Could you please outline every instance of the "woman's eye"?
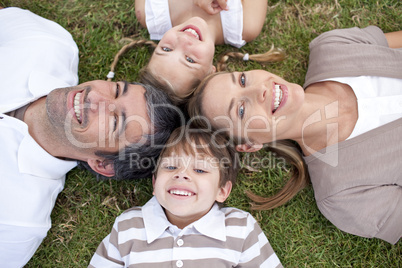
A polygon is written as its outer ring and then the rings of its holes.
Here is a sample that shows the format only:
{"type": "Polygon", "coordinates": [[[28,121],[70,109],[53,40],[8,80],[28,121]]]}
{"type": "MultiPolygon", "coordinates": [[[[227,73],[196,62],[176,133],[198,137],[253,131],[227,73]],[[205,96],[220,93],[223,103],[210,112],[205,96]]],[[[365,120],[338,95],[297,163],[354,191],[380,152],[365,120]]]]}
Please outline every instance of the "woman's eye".
{"type": "Polygon", "coordinates": [[[169,52],[173,50],[167,47],[162,47],[162,50],[166,52],[169,52]]]}
{"type": "Polygon", "coordinates": [[[191,58],[187,56],[186,55],[186,60],[191,63],[195,63],[195,61],[191,58]]]}
{"type": "Polygon", "coordinates": [[[195,169],[193,170],[197,173],[206,173],[206,171],[199,169],[195,169]]]}
{"type": "Polygon", "coordinates": [[[239,78],[239,82],[242,87],[245,87],[246,83],[246,78],[244,73],[245,72],[241,73],[239,78]]]}
{"type": "Polygon", "coordinates": [[[238,114],[241,119],[243,119],[245,111],[244,104],[241,104],[239,108],[238,114]]]}

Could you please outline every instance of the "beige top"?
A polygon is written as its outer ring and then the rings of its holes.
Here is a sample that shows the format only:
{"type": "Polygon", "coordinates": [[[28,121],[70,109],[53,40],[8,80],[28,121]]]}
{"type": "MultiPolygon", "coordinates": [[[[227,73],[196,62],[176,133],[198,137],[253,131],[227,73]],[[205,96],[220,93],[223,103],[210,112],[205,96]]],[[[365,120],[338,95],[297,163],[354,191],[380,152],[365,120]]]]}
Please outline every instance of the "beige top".
{"type": "MultiPolygon", "coordinates": [[[[318,207],[324,216],[340,229],[347,232],[364,237],[376,237],[393,244],[397,242],[402,234],[402,119],[397,120],[353,138],[325,148],[305,158],[309,171],[318,207]]],[[[384,35],[379,28],[371,26],[363,29],[355,28],[330,31],[321,35],[311,42],[310,47],[311,52],[305,87],[320,80],[336,77],[367,75],[391,77],[402,79],[402,49],[390,49],[384,35]]]]}

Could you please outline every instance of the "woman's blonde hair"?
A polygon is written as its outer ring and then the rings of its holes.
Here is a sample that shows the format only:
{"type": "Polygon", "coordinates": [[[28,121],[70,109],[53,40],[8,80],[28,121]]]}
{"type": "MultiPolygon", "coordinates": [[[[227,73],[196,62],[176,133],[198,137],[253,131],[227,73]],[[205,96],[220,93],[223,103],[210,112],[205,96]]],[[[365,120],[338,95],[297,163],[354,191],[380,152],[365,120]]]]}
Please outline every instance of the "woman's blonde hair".
{"type": "MultiPolygon", "coordinates": [[[[280,140],[268,144],[267,150],[274,152],[276,156],[285,159],[291,166],[291,176],[282,189],[274,195],[270,197],[262,197],[251,192],[252,191],[247,191],[246,193],[253,202],[251,208],[255,210],[267,210],[275,208],[284,204],[292,198],[309,183],[309,177],[307,167],[302,157],[300,150],[294,142],[289,140],[280,140]]],[[[221,72],[210,75],[204,79],[194,93],[187,106],[189,115],[193,124],[201,128],[215,128],[211,126],[205,116],[205,112],[202,107],[204,90],[212,78],[223,73],[221,72]]],[[[230,137],[235,144],[240,144],[245,142],[242,138],[234,137],[230,137]]]]}

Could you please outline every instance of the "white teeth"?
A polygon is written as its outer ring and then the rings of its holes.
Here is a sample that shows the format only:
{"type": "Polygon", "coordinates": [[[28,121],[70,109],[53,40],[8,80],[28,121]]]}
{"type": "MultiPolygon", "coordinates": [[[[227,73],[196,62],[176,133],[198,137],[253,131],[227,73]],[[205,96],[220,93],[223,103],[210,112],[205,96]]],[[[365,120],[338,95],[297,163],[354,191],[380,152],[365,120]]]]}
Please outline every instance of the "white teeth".
{"type": "Polygon", "coordinates": [[[80,102],[80,98],[82,94],[83,93],[77,93],[74,98],[74,110],[77,118],[80,123],[81,121],[81,115],[79,106],[80,102]]]}
{"type": "Polygon", "coordinates": [[[188,28],[185,30],[183,31],[185,32],[189,32],[194,35],[197,39],[201,39],[200,38],[198,34],[194,29],[188,28]]]}
{"type": "Polygon", "coordinates": [[[169,192],[172,194],[184,196],[192,196],[193,194],[193,193],[181,190],[170,190],[169,192]]]}
{"type": "Polygon", "coordinates": [[[280,85],[276,84],[275,85],[275,92],[274,107],[273,112],[275,112],[278,108],[282,100],[283,93],[280,87],[280,85]]]}

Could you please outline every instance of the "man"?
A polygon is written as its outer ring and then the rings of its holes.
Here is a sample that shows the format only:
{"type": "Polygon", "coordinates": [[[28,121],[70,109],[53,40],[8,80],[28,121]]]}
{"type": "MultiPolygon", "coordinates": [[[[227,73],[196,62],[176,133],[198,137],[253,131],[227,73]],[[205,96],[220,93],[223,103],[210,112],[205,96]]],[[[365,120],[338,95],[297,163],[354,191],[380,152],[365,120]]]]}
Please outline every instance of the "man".
{"type": "Polygon", "coordinates": [[[65,174],[77,165],[77,160],[98,174],[108,177],[129,178],[147,177],[152,171],[152,165],[173,128],[178,125],[179,113],[170,106],[165,94],[148,86],[121,82],[91,81],[75,86],[78,81],[78,49],[70,34],[59,25],[36,15],[28,11],[17,8],[0,9],[0,85],[0,230],[0,267],[22,267],[29,261],[50,228],[51,224],[50,214],[58,194],[64,187],[65,174]],[[147,159],[142,165],[132,160],[147,159]]]}

